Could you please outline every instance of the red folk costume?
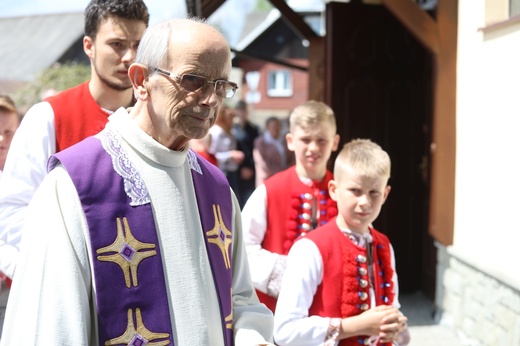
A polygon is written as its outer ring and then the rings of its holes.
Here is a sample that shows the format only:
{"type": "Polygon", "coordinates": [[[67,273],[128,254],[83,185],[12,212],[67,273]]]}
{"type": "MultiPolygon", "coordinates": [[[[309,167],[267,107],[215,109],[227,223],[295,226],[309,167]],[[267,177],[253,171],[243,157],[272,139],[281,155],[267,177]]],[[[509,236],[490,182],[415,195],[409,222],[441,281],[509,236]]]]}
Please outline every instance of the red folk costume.
{"type": "MultiPolygon", "coordinates": [[[[308,185],[302,182],[296,172],[295,165],[263,181],[264,182],[267,194],[267,217],[266,232],[262,244],[262,248],[274,253],[287,255],[294,241],[300,236],[304,236],[317,227],[325,224],[331,219],[337,215],[337,203],[331,199],[328,190],[328,182],[334,178],[332,172],[328,171],[321,182],[313,181],[308,185]],[[315,221],[313,215],[319,216],[315,221]]],[[[274,313],[276,305],[276,299],[256,290],[260,301],[268,306],[274,313]]]]}
{"type": "Polygon", "coordinates": [[[111,112],[105,110],[100,107],[93,98],[89,90],[89,82],[87,81],[77,86],[59,93],[46,99],[53,109],[56,135],[56,152],[59,152],[80,141],[89,136],[97,134],[104,128],[109,116],[111,112]]]}
{"type": "MultiPolygon", "coordinates": [[[[309,316],[317,315],[322,317],[343,318],[358,315],[370,308],[370,301],[369,266],[370,258],[365,248],[355,245],[350,239],[341,232],[334,220],[306,236],[316,244],[321,254],[323,266],[322,282],[318,287],[309,311],[309,316]],[[339,286],[338,282],[343,282],[339,286]]],[[[370,245],[372,250],[373,276],[376,305],[392,305],[395,296],[392,278],[394,274],[391,264],[390,240],[383,234],[370,227],[370,233],[373,239],[370,245]]],[[[345,346],[364,345],[368,336],[357,336],[340,341],[339,346],[345,346]]],[[[378,343],[377,345],[391,346],[391,343],[378,343]]]]}

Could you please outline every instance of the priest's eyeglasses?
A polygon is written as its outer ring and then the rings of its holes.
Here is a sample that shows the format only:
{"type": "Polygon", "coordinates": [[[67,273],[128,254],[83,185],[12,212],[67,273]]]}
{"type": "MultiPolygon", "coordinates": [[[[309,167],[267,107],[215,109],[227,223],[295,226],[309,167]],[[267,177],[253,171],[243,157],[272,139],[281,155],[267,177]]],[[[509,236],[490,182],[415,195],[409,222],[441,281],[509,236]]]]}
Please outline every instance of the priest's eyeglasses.
{"type": "Polygon", "coordinates": [[[176,75],[168,71],[158,68],[154,68],[155,71],[178,81],[178,83],[182,90],[189,92],[198,92],[204,88],[208,83],[214,83],[214,91],[217,96],[224,98],[229,98],[233,97],[238,87],[236,83],[225,80],[220,80],[210,81],[205,77],[193,74],[176,75]]]}

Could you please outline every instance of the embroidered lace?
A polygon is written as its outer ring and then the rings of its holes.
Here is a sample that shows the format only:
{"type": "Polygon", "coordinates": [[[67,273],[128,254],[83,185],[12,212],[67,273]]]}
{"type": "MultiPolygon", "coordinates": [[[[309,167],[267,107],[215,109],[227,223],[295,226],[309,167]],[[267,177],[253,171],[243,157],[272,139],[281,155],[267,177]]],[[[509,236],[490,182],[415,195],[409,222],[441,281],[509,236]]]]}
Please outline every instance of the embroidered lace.
{"type": "Polygon", "coordinates": [[[139,173],[128,158],[126,151],[122,148],[120,136],[113,131],[106,128],[103,135],[100,136],[102,146],[111,157],[114,170],[123,178],[125,191],[131,200],[130,205],[135,206],[142,205],[150,203],[150,198],[146,187],[139,173]]]}
{"type": "Polygon", "coordinates": [[[341,319],[339,318],[331,318],[329,324],[328,330],[326,336],[324,344],[324,346],[335,346],[339,336],[341,325],[341,319]]]}
{"type": "Polygon", "coordinates": [[[273,269],[270,280],[267,287],[267,294],[272,297],[277,298],[280,292],[281,288],[282,278],[286,268],[286,263],[287,257],[283,255],[280,255],[277,260],[273,269]]]}
{"type": "Polygon", "coordinates": [[[201,167],[197,159],[197,157],[195,153],[191,150],[189,150],[187,156],[188,160],[190,164],[190,168],[195,171],[202,175],[202,172],[201,167]]]}

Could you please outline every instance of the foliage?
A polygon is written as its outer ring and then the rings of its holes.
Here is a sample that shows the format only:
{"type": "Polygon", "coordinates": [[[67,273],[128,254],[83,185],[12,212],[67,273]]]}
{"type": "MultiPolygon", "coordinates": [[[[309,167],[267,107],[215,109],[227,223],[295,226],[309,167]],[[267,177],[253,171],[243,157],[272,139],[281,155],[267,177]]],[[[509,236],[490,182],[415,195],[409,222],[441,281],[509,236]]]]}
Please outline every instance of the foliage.
{"type": "Polygon", "coordinates": [[[257,0],[256,9],[259,10],[268,10],[273,8],[273,7],[269,0],[257,0]]]}
{"type": "Polygon", "coordinates": [[[74,62],[68,62],[63,64],[57,63],[41,72],[35,80],[29,83],[17,91],[13,96],[14,101],[19,109],[27,109],[32,106],[32,105],[41,101],[46,92],[53,90],[57,92],[70,88],[88,80],[90,77],[90,65],[74,62]]]}

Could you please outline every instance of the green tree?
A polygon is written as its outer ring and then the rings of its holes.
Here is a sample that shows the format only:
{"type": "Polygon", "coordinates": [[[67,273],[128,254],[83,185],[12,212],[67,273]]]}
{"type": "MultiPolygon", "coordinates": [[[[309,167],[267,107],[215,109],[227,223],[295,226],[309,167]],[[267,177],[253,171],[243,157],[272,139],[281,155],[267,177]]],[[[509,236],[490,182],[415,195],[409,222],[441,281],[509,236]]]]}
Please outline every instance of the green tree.
{"type": "Polygon", "coordinates": [[[49,90],[54,90],[57,92],[70,88],[88,80],[91,72],[90,65],[83,64],[75,62],[68,62],[63,64],[57,63],[41,72],[36,79],[15,92],[13,98],[16,104],[19,109],[27,109],[36,103],[40,102],[43,94],[49,90]]]}
{"type": "Polygon", "coordinates": [[[256,9],[259,10],[268,10],[273,8],[273,7],[269,0],[257,0],[256,9]]]}

